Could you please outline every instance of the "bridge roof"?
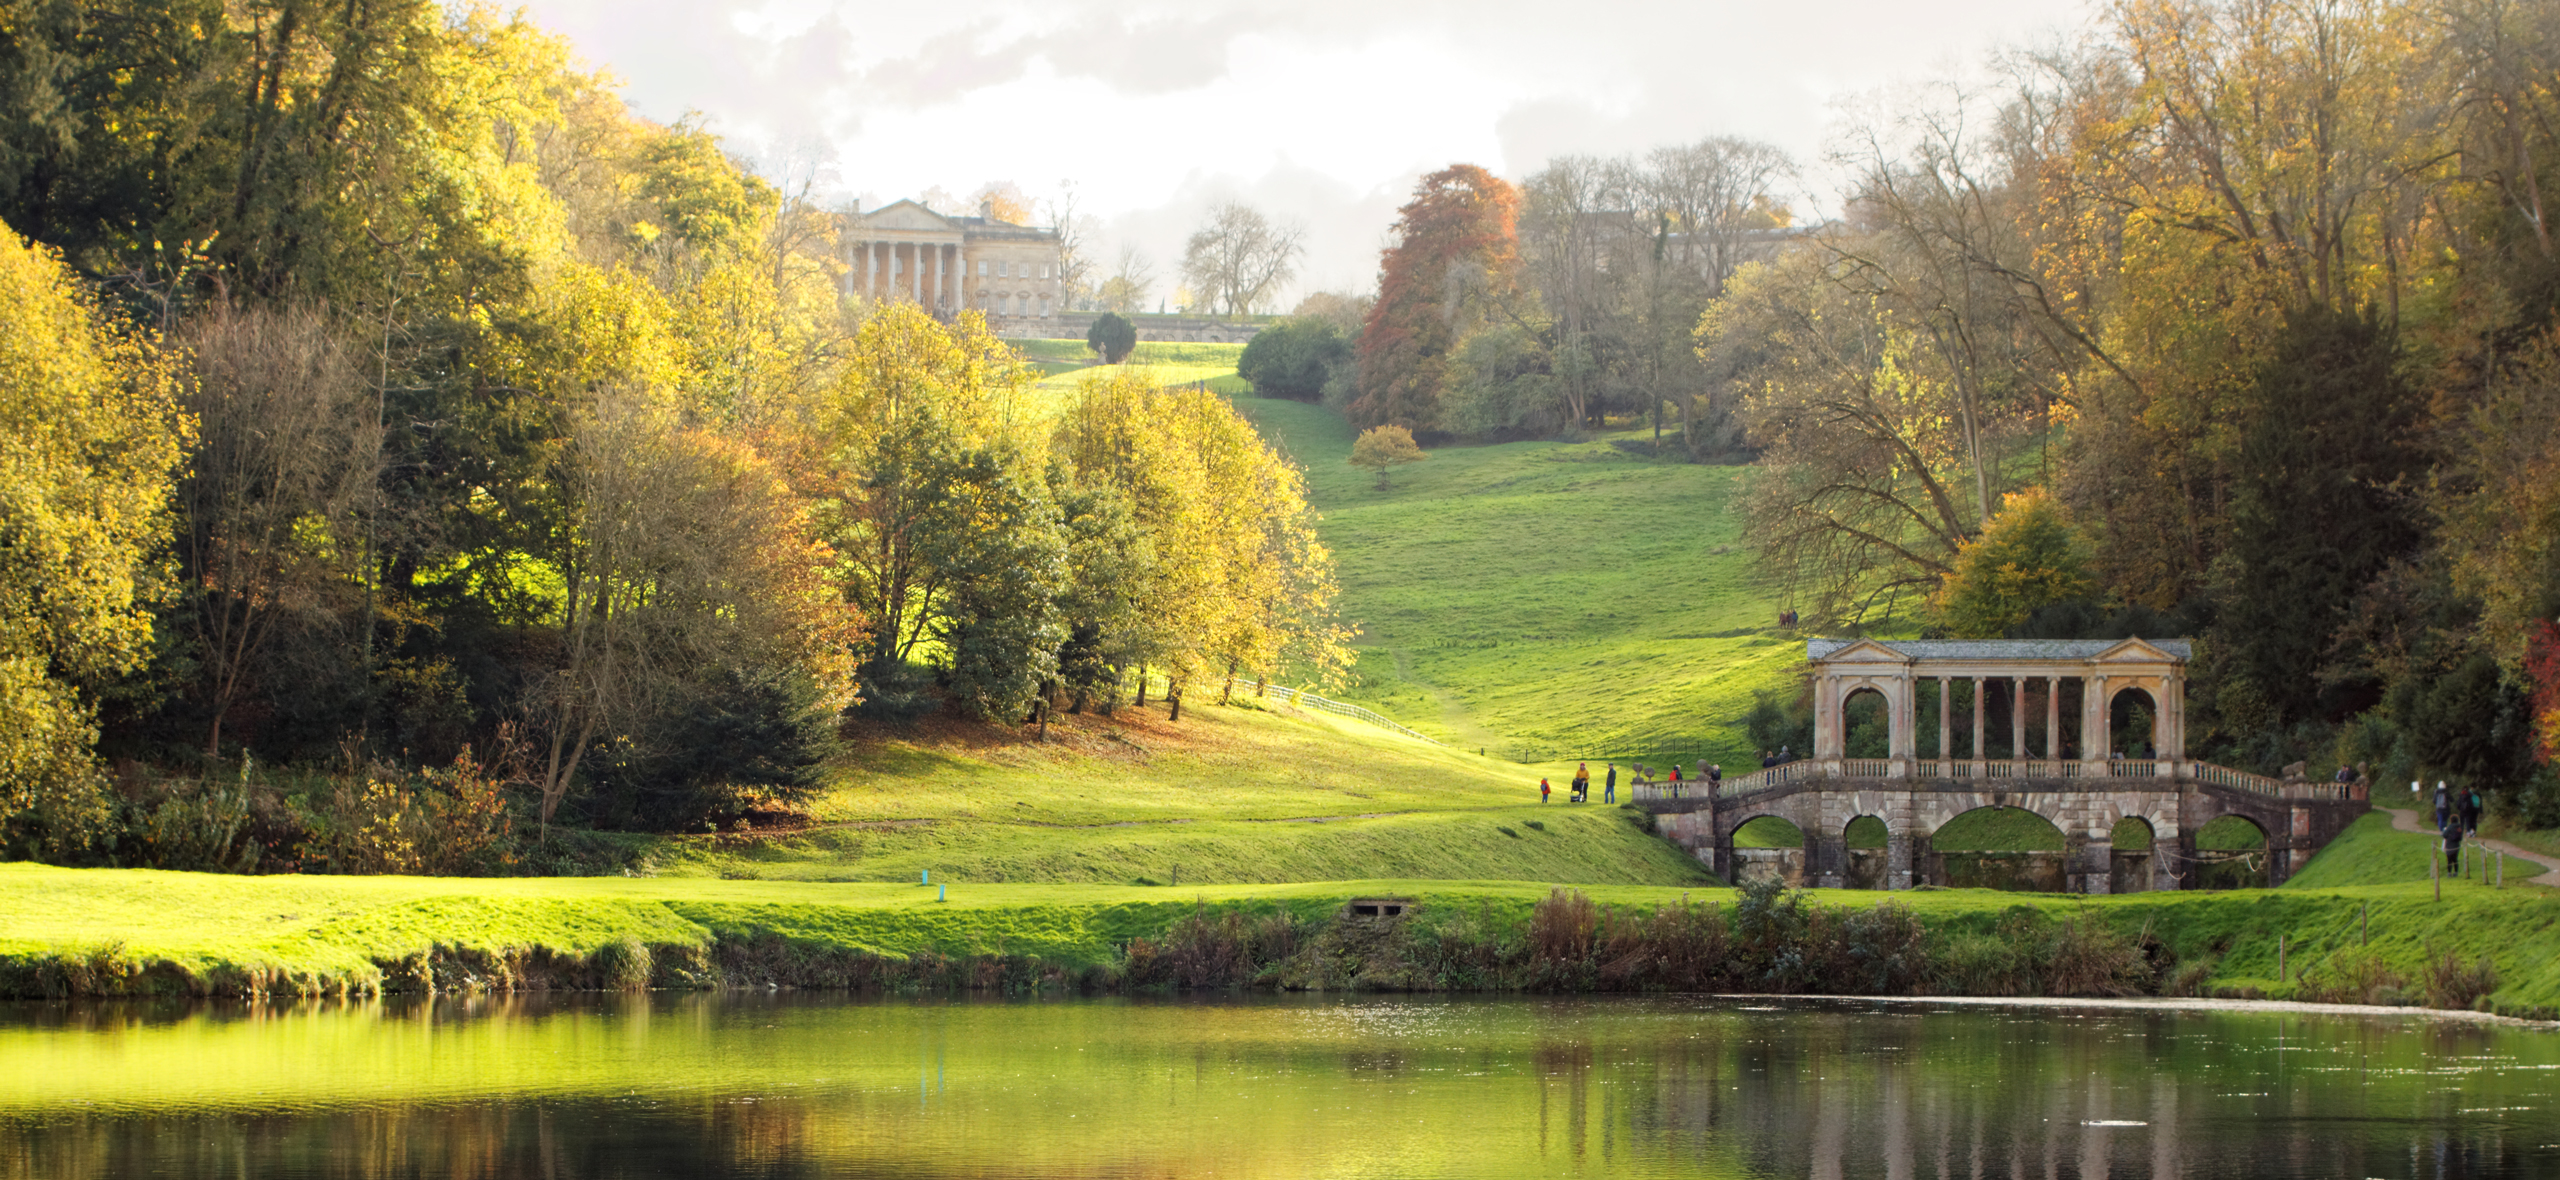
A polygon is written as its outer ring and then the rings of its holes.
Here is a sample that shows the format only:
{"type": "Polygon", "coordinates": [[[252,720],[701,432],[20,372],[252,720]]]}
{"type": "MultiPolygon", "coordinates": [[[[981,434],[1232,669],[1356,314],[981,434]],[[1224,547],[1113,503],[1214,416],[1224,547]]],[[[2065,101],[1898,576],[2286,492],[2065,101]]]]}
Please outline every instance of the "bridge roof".
{"type": "MultiPolygon", "coordinates": [[[[2127,642],[2123,639],[2079,640],[1873,640],[1813,638],[1807,640],[1807,657],[1816,661],[1859,642],[1870,642],[1913,659],[1950,660],[2089,660],[2127,642]]],[[[2192,659],[2192,641],[2187,639],[2146,639],[2141,641],[2181,660],[2192,659]]]]}

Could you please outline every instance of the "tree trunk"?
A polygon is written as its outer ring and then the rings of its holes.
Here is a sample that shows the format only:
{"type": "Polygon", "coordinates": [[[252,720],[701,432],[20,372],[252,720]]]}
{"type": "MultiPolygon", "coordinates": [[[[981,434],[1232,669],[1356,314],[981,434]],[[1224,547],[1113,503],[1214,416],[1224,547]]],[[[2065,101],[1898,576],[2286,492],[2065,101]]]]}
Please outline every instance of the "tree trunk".
{"type": "Polygon", "coordinates": [[[1178,722],[1180,717],[1182,702],[1182,693],[1179,685],[1169,682],[1167,696],[1170,706],[1169,721],[1178,722]]]}
{"type": "Polygon", "coordinates": [[[1135,700],[1136,707],[1143,709],[1147,702],[1148,685],[1147,680],[1147,671],[1145,665],[1140,665],[1137,670],[1137,690],[1135,700]]]}

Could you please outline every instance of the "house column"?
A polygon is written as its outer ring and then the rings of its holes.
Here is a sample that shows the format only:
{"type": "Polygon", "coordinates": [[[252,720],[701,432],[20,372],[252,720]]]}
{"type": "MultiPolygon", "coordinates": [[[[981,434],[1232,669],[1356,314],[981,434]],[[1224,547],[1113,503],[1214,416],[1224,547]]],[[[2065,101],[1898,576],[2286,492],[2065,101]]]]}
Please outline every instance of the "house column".
{"type": "Polygon", "coordinates": [[[864,260],[863,285],[862,295],[867,299],[876,299],[878,291],[878,274],[880,266],[877,242],[865,242],[863,246],[864,260]]]}
{"type": "Polygon", "coordinates": [[[912,269],[909,278],[910,295],[921,307],[925,302],[924,273],[924,243],[910,243],[909,247],[912,269]]]}
{"type": "Polygon", "coordinates": [[[2051,761],[2059,761],[2062,757],[2059,740],[2059,687],[2062,679],[2058,676],[2045,677],[2048,692],[2047,725],[2047,739],[2044,758],[2051,761]]]}

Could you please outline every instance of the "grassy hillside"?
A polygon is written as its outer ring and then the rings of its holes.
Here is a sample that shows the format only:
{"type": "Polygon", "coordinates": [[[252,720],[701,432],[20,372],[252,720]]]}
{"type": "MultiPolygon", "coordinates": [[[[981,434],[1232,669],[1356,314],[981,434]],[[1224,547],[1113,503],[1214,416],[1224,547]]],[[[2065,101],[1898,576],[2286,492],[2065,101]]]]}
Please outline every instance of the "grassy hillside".
{"type": "Polygon", "coordinates": [[[1440,747],[1357,721],[1259,708],[1247,698],[1222,708],[1205,696],[1173,724],[1160,706],[1121,708],[1114,717],[1060,716],[1044,744],[1029,731],[950,723],[883,729],[864,735],[812,811],[815,825],[799,831],[681,837],[656,843],[648,869],[665,874],[863,882],[911,881],[928,869],[939,879],[969,882],[1236,883],[1393,876],[1676,885],[1707,880],[1696,862],[1644,830],[1630,811],[1539,802],[1534,786],[1541,771],[1440,747]]]}
{"type": "Polygon", "coordinates": [[[1340,563],[1343,615],[1360,625],[1357,700],[1424,732],[1462,746],[1531,759],[1757,762],[1738,726],[1756,689],[1782,683],[1802,652],[1798,639],[1773,627],[1780,603],[1745,551],[1734,506],[1746,469],[1651,461],[1612,445],[1650,436],[1634,430],[1586,441],[1443,447],[1393,473],[1390,491],[1377,492],[1372,475],[1347,463],[1354,432],[1339,414],[1302,403],[1240,396],[1238,408],[1306,467],[1324,538],[1340,563]]]}

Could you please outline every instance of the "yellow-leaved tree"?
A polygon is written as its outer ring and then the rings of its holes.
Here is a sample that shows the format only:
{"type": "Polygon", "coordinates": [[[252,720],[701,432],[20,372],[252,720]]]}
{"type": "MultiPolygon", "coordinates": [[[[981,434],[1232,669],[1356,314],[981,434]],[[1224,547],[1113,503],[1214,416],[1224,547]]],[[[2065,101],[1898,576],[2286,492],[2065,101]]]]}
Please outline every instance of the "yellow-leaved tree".
{"type": "Polygon", "coordinates": [[[2089,596],[2097,588],[2087,547],[2043,488],[2005,495],[2003,506],[1977,539],[1966,542],[1933,602],[1955,635],[1967,638],[1996,638],[2029,619],[2037,609],[2089,596]]]}
{"type": "Polygon", "coordinates": [[[94,688],[143,662],[151,635],[147,606],[166,590],[161,551],[169,534],[171,485],[193,431],[179,405],[173,367],[144,340],[120,329],[93,304],[53,254],[0,227],[0,817],[8,817],[12,844],[38,842],[53,852],[83,842],[102,805],[94,756],[94,688]]]}
{"type": "Polygon", "coordinates": [[[1268,445],[1223,397],[1194,388],[1158,388],[1145,373],[1118,369],[1088,382],[1061,422],[1056,451],[1079,477],[1123,493],[1150,552],[1129,638],[1113,647],[1168,674],[1177,718],[1182,689],[1207,674],[1222,677],[1229,690],[1239,675],[1266,675],[1291,666],[1327,679],[1347,663],[1344,633],[1334,620],[1336,588],[1331,555],[1316,538],[1300,471],[1268,445]]]}

